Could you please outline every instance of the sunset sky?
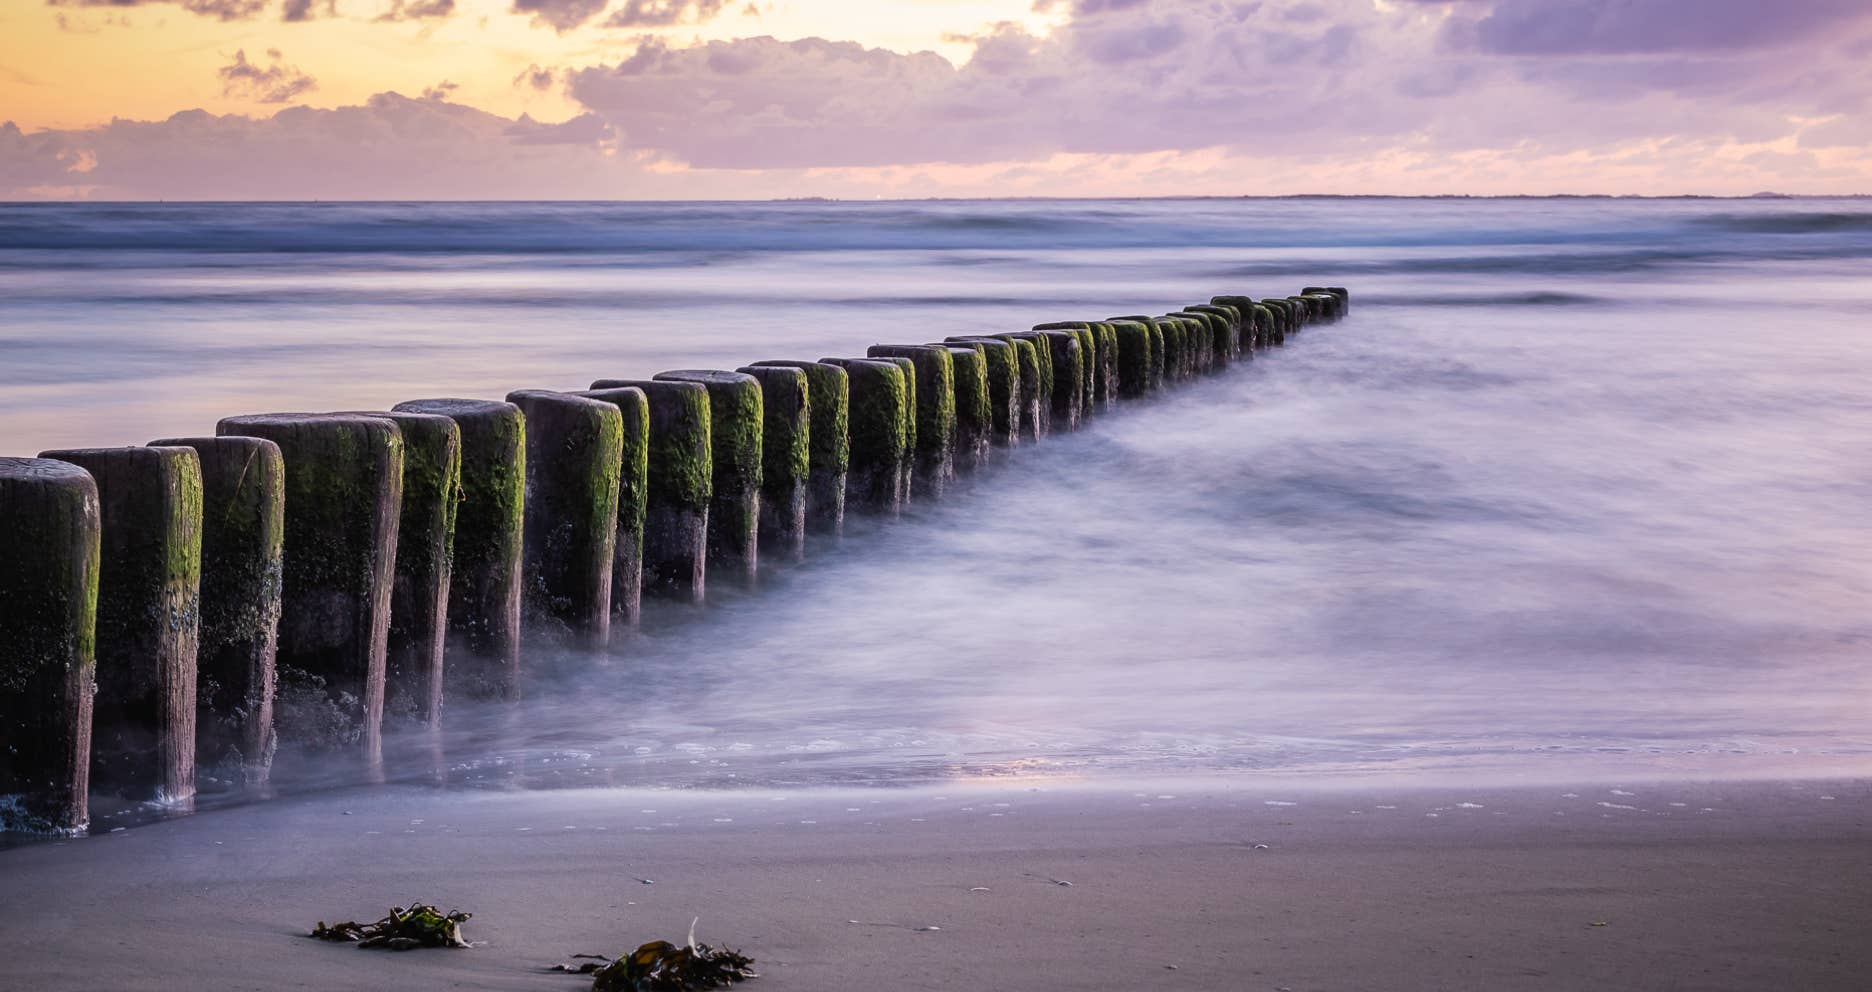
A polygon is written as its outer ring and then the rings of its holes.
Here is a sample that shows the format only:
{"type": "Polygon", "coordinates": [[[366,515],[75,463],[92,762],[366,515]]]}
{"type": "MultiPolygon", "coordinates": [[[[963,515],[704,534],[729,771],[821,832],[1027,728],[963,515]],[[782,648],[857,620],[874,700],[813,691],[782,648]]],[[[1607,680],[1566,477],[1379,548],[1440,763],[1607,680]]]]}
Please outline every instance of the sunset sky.
{"type": "Polygon", "coordinates": [[[1856,0],[816,0],[0,0],[0,198],[643,198],[1356,193],[1872,193],[1872,3],[1856,0]]]}

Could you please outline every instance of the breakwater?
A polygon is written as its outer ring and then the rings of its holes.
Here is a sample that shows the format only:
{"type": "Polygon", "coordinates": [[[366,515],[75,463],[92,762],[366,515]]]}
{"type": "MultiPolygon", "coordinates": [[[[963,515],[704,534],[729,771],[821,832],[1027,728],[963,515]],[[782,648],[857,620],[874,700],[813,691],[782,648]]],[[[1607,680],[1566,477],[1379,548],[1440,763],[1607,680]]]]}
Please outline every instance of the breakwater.
{"type": "Polygon", "coordinates": [[[376,766],[386,723],[436,724],[450,696],[516,698],[525,681],[523,644],[605,652],[635,624],[644,596],[701,602],[711,582],[756,586],[762,561],[792,561],[809,552],[808,532],[837,533],[847,512],[893,514],[912,501],[938,499],[954,481],[1032,443],[1282,344],[1302,327],[1346,314],[1345,290],[1310,287],[1291,297],[1219,296],[1172,313],[1038,324],[1032,330],[873,346],[864,357],[758,362],[737,370],[682,370],[643,380],[598,379],[582,391],[520,390],[502,400],[414,400],[382,412],[264,414],[223,418],[212,437],[164,440],[141,448],[73,449],[0,460],[0,515],[11,551],[0,563],[0,728],[0,791],[8,830],[82,832],[94,789],[130,800],[186,805],[199,777],[262,786],[281,733],[276,715],[286,694],[319,718],[296,720],[289,744],[376,766]]]}

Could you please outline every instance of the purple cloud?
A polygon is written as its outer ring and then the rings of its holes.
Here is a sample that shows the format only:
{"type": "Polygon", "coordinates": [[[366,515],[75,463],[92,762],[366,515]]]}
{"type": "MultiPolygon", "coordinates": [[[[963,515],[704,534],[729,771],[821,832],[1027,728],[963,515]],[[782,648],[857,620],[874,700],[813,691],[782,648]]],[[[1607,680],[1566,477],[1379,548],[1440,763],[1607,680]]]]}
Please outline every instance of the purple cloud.
{"type": "Polygon", "coordinates": [[[560,123],[541,123],[524,114],[502,132],[514,142],[521,145],[565,145],[591,147],[604,145],[614,140],[616,131],[596,114],[586,113],[560,123]]]}
{"type": "Polygon", "coordinates": [[[523,86],[529,87],[537,91],[544,91],[550,89],[553,84],[555,77],[554,71],[548,68],[544,68],[536,64],[531,64],[514,78],[512,85],[517,88],[523,86]]]}
{"type": "Polygon", "coordinates": [[[1770,46],[1809,37],[1849,22],[1872,19],[1872,9],[1862,0],[1801,0],[1789,3],[1770,3],[1759,0],[1495,0],[1486,13],[1452,22],[1452,36],[1481,50],[1497,54],[1550,56],[1557,55],[1735,51],[1770,46]]]}
{"type": "Polygon", "coordinates": [[[333,17],[337,15],[336,0],[323,0],[322,5],[316,0],[285,0],[282,10],[282,20],[289,23],[308,21],[313,19],[315,6],[322,6],[324,16],[333,17]]]}
{"type": "Polygon", "coordinates": [[[533,15],[533,24],[553,27],[556,32],[562,34],[578,27],[602,12],[609,0],[513,0],[512,12],[533,15]]]}
{"type": "Polygon", "coordinates": [[[224,21],[244,20],[254,18],[266,5],[269,0],[48,0],[49,4],[55,6],[88,7],[102,6],[113,7],[139,6],[148,3],[178,2],[183,9],[199,15],[212,17],[224,21]]]}
{"type": "Polygon", "coordinates": [[[186,111],[157,122],[114,121],[96,128],[25,134],[11,124],[0,125],[0,196],[33,196],[35,190],[80,188],[95,196],[141,198],[446,198],[622,195],[630,182],[593,144],[577,145],[571,132],[560,131],[553,142],[536,140],[545,133],[509,134],[516,121],[457,104],[384,93],[361,105],[329,109],[291,107],[264,118],[186,111]]]}
{"type": "Polygon", "coordinates": [[[608,28],[638,28],[671,26],[682,22],[701,23],[718,17],[727,0],[626,0],[625,4],[604,21],[602,26],[608,28]]]}
{"type": "Polygon", "coordinates": [[[376,18],[380,22],[388,22],[442,18],[451,15],[455,8],[455,0],[393,0],[391,8],[376,18]]]}
{"type": "Polygon", "coordinates": [[[297,67],[284,64],[279,49],[269,49],[266,53],[271,63],[264,68],[248,61],[243,50],[237,50],[232,63],[219,69],[218,74],[222,80],[223,95],[244,97],[262,103],[287,103],[302,93],[316,88],[316,80],[297,67]]]}

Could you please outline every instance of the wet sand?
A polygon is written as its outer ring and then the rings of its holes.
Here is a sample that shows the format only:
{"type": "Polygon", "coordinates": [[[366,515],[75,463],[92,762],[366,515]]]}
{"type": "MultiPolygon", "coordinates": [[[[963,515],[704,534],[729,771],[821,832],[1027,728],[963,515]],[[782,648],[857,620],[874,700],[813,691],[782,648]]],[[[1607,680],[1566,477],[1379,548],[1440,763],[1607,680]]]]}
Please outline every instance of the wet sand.
{"type": "Polygon", "coordinates": [[[466,794],[389,787],[217,811],[81,840],[0,850],[0,989],[588,989],[589,980],[542,970],[579,952],[611,953],[645,939],[680,939],[699,915],[698,938],[749,952],[764,977],[748,988],[773,990],[946,989],[1863,989],[1871,969],[1872,784],[1861,782],[1548,786],[1507,789],[1312,787],[1282,780],[1245,778],[1126,787],[1001,783],[935,789],[740,793],[614,790],[466,794]],[[411,898],[475,912],[466,934],[483,945],[467,951],[373,952],[304,938],[314,921],[374,917],[411,898]]]}

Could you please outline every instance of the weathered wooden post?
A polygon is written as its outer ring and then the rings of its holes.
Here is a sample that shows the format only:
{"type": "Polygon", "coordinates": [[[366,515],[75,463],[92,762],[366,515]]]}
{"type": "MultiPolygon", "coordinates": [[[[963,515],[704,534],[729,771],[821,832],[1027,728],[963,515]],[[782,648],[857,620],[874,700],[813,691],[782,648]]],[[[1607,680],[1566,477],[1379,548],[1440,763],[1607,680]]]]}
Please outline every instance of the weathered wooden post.
{"type": "Polygon", "coordinates": [[[1097,383],[1103,373],[1098,365],[1099,359],[1097,344],[1098,340],[1093,323],[1082,321],[1067,321],[1040,324],[1033,327],[1034,331],[1046,333],[1066,332],[1077,341],[1080,356],[1077,386],[1079,414],[1073,420],[1073,427],[1096,408],[1097,383]]]}
{"type": "Polygon", "coordinates": [[[1241,353],[1240,316],[1233,307],[1214,304],[1197,304],[1185,308],[1183,312],[1196,315],[1206,319],[1212,333],[1211,350],[1215,371],[1223,371],[1241,353]]]}
{"type": "Polygon", "coordinates": [[[1162,329],[1165,340],[1165,381],[1176,382],[1186,380],[1192,375],[1194,365],[1191,350],[1192,343],[1183,322],[1163,317],[1152,318],[1154,325],[1162,329]]]}
{"type": "Polygon", "coordinates": [[[1053,373],[1051,363],[1051,351],[1043,332],[1025,331],[990,335],[1015,346],[1021,366],[1021,385],[1023,405],[1022,425],[1023,435],[1037,442],[1049,432],[1051,418],[1053,373]]]}
{"type": "Polygon", "coordinates": [[[1212,305],[1230,307],[1238,314],[1241,330],[1241,352],[1251,352],[1268,346],[1267,329],[1262,313],[1266,309],[1253,299],[1245,296],[1224,295],[1210,298],[1212,305]]]}
{"type": "Polygon", "coordinates": [[[614,405],[620,413],[622,441],[612,575],[611,630],[614,639],[618,632],[636,630],[640,623],[644,565],[644,534],[647,517],[649,478],[650,413],[648,400],[642,388],[623,387],[615,389],[594,390],[577,394],[614,405]]]}
{"type": "Polygon", "coordinates": [[[1080,335],[1068,330],[1040,330],[1027,332],[1023,335],[1033,341],[1037,348],[1043,345],[1049,356],[1043,364],[1051,370],[1050,403],[1047,426],[1048,431],[1076,429],[1080,424],[1085,378],[1080,335]]]}
{"type": "Polygon", "coordinates": [[[201,556],[202,484],[199,457],[188,447],[56,449],[39,456],[75,464],[96,479],[101,521],[101,550],[96,637],[97,683],[91,751],[91,785],[131,799],[186,804],[195,793],[195,723],[201,556]]]}
{"type": "Polygon", "coordinates": [[[82,833],[88,825],[88,790],[95,677],[95,628],[98,606],[101,524],[97,485],[88,472],[73,464],[48,459],[0,457],[0,560],[0,714],[0,793],[13,801],[0,809],[0,831],[63,834],[82,833]]]}
{"type": "Polygon", "coordinates": [[[1293,311],[1295,328],[1302,328],[1314,322],[1315,308],[1317,304],[1300,295],[1294,295],[1286,298],[1289,302],[1293,311]]]}
{"type": "Polygon", "coordinates": [[[915,399],[917,412],[915,447],[919,472],[924,489],[939,499],[955,474],[956,422],[955,371],[951,354],[946,347],[922,345],[874,345],[866,352],[873,357],[895,357],[908,359],[914,367],[915,399]]]}
{"type": "Polygon", "coordinates": [[[392,412],[441,415],[452,419],[460,433],[460,501],[456,512],[446,617],[449,631],[444,670],[445,697],[517,699],[519,695],[523,528],[524,524],[526,425],[519,407],[503,401],[435,397],[397,404],[392,412]]]}
{"type": "Polygon", "coordinates": [[[1321,293],[1332,295],[1338,299],[1338,306],[1333,312],[1334,318],[1345,317],[1349,312],[1349,294],[1345,287],[1306,287],[1301,290],[1302,295],[1311,295],[1321,293]]]}
{"type": "Polygon", "coordinates": [[[544,635],[564,646],[596,652],[608,647],[623,438],[622,417],[616,405],[570,393],[547,390],[521,390],[509,393],[505,399],[520,408],[527,423],[526,484],[523,548],[523,613],[530,636],[544,635]]]}
{"type": "Polygon", "coordinates": [[[1023,399],[1017,343],[993,337],[952,336],[945,341],[950,344],[971,347],[983,356],[990,400],[991,440],[994,445],[1006,447],[1017,444],[1022,432],[1023,399]]]}
{"type": "Polygon", "coordinates": [[[826,357],[819,362],[842,369],[848,375],[848,407],[849,465],[846,477],[846,505],[860,507],[894,516],[901,510],[905,496],[906,468],[915,457],[908,432],[914,426],[914,405],[909,392],[910,378],[896,361],[885,359],[855,359],[826,357]]]}
{"type": "Polygon", "coordinates": [[[984,351],[968,344],[944,344],[936,345],[949,351],[955,378],[957,467],[971,471],[987,466],[992,446],[993,427],[993,406],[984,351]]]}
{"type": "Polygon", "coordinates": [[[915,489],[918,445],[917,426],[919,411],[917,396],[917,371],[915,363],[910,359],[902,356],[891,356],[881,359],[897,366],[901,374],[906,405],[903,411],[904,422],[902,426],[905,443],[905,457],[900,461],[898,487],[900,506],[910,506],[915,489]]]}
{"type": "Polygon", "coordinates": [[[1277,347],[1284,346],[1288,337],[1294,335],[1298,330],[1295,307],[1292,301],[1282,298],[1270,298],[1260,301],[1265,305],[1275,314],[1275,325],[1272,344],[1277,347]]]}
{"type": "Polygon", "coordinates": [[[753,584],[757,570],[763,452],[764,406],[760,382],[747,374],[716,370],[675,370],[656,374],[656,380],[699,382],[709,391],[713,477],[713,494],[708,516],[709,566],[715,577],[744,586],[753,584]]]}
{"type": "Polygon", "coordinates": [[[383,417],[397,423],[404,441],[403,483],[386,657],[385,692],[385,724],[438,727],[443,703],[445,647],[455,525],[461,498],[461,430],[448,416],[402,411],[345,411],[343,415],[383,417]]]}
{"type": "Polygon", "coordinates": [[[762,398],[762,461],[759,498],[759,543],[763,553],[791,563],[804,559],[809,480],[811,468],[811,410],[813,403],[806,371],[797,368],[755,365],[736,370],[757,380],[762,398]]]}
{"type": "Polygon", "coordinates": [[[1115,369],[1118,381],[1118,396],[1128,399],[1140,398],[1156,387],[1152,371],[1152,340],[1149,327],[1146,323],[1133,320],[1111,321],[1116,339],[1116,356],[1115,369]]]}
{"type": "Polygon", "coordinates": [[[643,593],[692,604],[700,603],[705,595],[709,510],[713,493],[713,480],[710,394],[704,385],[692,382],[601,379],[591,384],[594,392],[634,387],[644,393],[649,412],[645,520],[643,530],[643,593]]]}
{"type": "Polygon", "coordinates": [[[217,435],[262,437],[279,446],[285,465],[285,535],[275,720],[281,741],[316,750],[353,750],[374,767],[380,760],[388,627],[401,504],[403,441],[396,423],[382,418],[284,412],[224,418],[217,426],[217,435]]]}
{"type": "Polygon", "coordinates": [[[1163,315],[1167,319],[1180,323],[1184,329],[1186,352],[1189,361],[1188,376],[1193,377],[1208,373],[1214,368],[1215,358],[1213,352],[1214,332],[1206,316],[1182,312],[1163,315]]]}
{"type": "Polygon", "coordinates": [[[755,365],[801,369],[807,376],[810,412],[809,435],[809,468],[807,492],[807,522],[809,532],[838,536],[842,533],[850,455],[850,389],[848,371],[838,365],[822,362],[776,360],[759,362],[755,365]]]}
{"type": "Polygon", "coordinates": [[[266,439],[243,437],[197,437],[154,440],[150,447],[190,447],[198,453],[203,483],[201,603],[197,670],[196,763],[198,781],[257,787],[266,783],[277,743],[274,725],[275,668],[283,573],[285,466],[279,447],[266,439]]]}
{"type": "Polygon", "coordinates": [[[1180,325],[1166,319],[1140,315],[1130,315],[1111,319],[1115,322],[1127,321],[1143,324],[1149,330],[1152,350],[1151,380],[1154,388],[1162,388],[1178,378],[1178,364],[1181,358],[1181,330],[1180,325]]]}

